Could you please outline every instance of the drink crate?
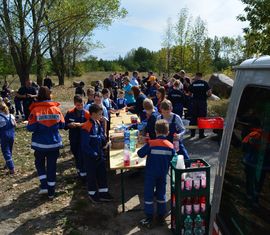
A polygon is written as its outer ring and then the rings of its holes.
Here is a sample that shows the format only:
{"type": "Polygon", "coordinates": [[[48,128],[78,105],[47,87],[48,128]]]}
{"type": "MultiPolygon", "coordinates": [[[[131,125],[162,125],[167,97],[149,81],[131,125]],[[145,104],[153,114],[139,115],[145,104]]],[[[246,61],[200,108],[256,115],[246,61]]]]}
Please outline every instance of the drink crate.
{"type": "Polygon", "coordinates": [[[202,117],[197,119],[198,128],[201,129],[223,129],[224,123],[224,119],[221,117],[206,117],[204,118],[202,117]]]}
{"type": "MultiPolygon", "coordinates": [[[[185,160],[185,165],[186,169],[176,169],[173,161],[171,164],[171,229],[174,235],[184,234],[184,222],[189,214],[194,223],[195,218],[199,214],[203,221],[203,226],[205,231],[204,234],[208,234],[209,228],[210,199],[210,166],[205,160],[201,159],[192,159],[188,160],[185,160]],[[200,161],[202,166],[195,168],[189,168],[200,161]],[[198,199],[193,205],[193,201],[199,198],[199,210],[198,207],[198,199]],[[197,176],[190,180],[190,175],[197,176]],[[200,180],[200,175],[202,176],[200,180]],[[189,204],[186,202],[189,201],[189,204]]],[[[192,230],[192,234],[194,234],[193,231],[194,227],[192,230]]]]}

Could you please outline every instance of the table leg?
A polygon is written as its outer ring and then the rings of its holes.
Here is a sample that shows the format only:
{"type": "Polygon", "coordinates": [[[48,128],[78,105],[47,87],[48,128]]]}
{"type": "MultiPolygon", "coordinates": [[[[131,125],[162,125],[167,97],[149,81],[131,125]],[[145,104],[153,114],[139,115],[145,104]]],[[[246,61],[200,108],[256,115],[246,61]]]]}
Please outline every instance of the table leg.
{"type": "Polygon", "coordinates": [[[125,202],[124,187],[124,178],[123,169],[121,169],[121,194],[122,208],[122,212],[125,212],[125,202]]]}

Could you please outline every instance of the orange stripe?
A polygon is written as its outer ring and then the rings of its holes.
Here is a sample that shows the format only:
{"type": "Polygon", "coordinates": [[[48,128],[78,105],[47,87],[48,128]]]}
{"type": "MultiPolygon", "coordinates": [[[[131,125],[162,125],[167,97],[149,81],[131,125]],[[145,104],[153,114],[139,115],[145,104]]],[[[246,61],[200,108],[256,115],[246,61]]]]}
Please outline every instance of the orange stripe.
{"type": "Polygon", "coordinates": [[[155,139],[153,140],[149,140],[149,143],[150,147],[167,147],[173,149],[173,145],[170,141],[163,139],[155,139]]]}
{"type": "Polygon", "coordinates": [[[90,131],[92,127],[92,123],[88,120],[85,122],[84,122],[81,128],[82,130],[86,130],[87,132],[91,132],[90,131]]]}

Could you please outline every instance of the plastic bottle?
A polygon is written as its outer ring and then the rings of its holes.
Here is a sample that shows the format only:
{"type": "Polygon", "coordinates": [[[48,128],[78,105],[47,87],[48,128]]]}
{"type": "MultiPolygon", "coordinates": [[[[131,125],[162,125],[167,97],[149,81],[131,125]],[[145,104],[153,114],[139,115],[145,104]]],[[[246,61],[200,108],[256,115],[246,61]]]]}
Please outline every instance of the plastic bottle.
{"type": "MultiPolygon", "coordinates": [[[[193,180],[193,185],[195,189],[199,190],[200,188],[200,172],[196,171],[198,172],[193,172],[192,176],[193,180]]],[[[200,166],[196,163],[192,163],[191,166],[191,168],[197,168],[200,166]]]]}
{"type": "Polygon", "coordinates": [[[125,127],[124,134],[124,142],[125,148],[127,146],[129,150],[130,144],[130,131],[126,128],[125,127]]]}
{"type": "Polygon", "coordinates": [[[183,214],[184,216],[185,212],[186,200],[186,198],[183,198],[182,201],[181,210],[181,214],[183,214]]]}
{"type": "Polygon", "coordinates": [[[176,135],[178,134],[174,133],[173,143],[175,151],[178,152],[179,150],[179,139],[175,138],[178,136],[176,135]]]}
{"type": "Polygon", "coordinates": [[[125,144],[124,151],[124,158],[123,156],[124,167],[126,167],[130,166],[130,154],[128,145],[125,144]]]}
{"type": "Polygon", "coordinates": [[[199,197],[194,197],[193,204],[193,211],[196,215],[197,214],[200,212],[200,202],[199,197]]]}
{"type": "Polygon", "coordinates": [[[187,215],[193,214],[192,213],[192,201],[190,197],[189,196],[186,200],[185,207],[185,211],[187,215]]]}
{"type": "Polygon", "coordinates": [[[172,193],[172,200],[171,198],[172,202],[172,207],[175,207],[176,205],[176,200],[175,195],[176,194],[172,193]]]}
{"type": "Polygon", "coordinates": [[[132,129],[131,128],[130,135],[130,150],[131,152],[135,152],[136,150],[137,135],[136,131],[132,129]]]}
{"type": "Polygon", "coordinates": [[[184,221],[184,230],[185,228],[184,233],[184,235],[192,235],[192,233],[193,221],[189,215],[188,215],[184,221]]]}
{"type": "Polygon", "coordinates": [[[192,178],[190,173],[187,173],[185,179],[185,190],[189,190],[188,191],[192,190],[192,178]]]}
{"type": "Polygon", "coordinates": [[[194,235],[202,235],[203,233],[202,227],[203,223],[201,222],[203,222],[201,216],[199,215],[197,215],[194,221],[194,235]]]}
{"type": "MultiPolygon", "coordinates": [[[[204,190],[207,186],[206,177],[206,171],[201,171],[200,174],[201,182],[201,186],[204,190]]],[[[205,164],[201,163],[200,167],[204,167],[204,165],[205,164]]]]}
{"type": "Polygon", "coordinates": [[[200,209],[203,214],[206,210],[206,198],[207,197],[204,196],[200,197],[200,209]]]}

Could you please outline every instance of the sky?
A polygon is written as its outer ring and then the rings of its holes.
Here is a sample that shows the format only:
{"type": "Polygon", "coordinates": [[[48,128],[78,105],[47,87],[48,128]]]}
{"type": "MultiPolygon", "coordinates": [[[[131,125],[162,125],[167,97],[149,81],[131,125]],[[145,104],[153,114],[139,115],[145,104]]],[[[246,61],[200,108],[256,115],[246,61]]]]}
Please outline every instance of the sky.
{"type": "Polygon", "coordinates": [[[152,51],[158,51],[161,47],[162,40],[166,27],[168,18],[172,18],[172,23],[175,24],[179,13],[182,8],[188,8],[190,14],[194,19],[199,16],[207,23],[208,35],[212,39],[215,35],[219,37],[224,36],[234,36],[243,35],[242,30],[247,24],[247,23],[237,21],[236,16],[243,13],[244,5],[240,0],[155,0],[122,0],[120,5],[128,11],[127,16],[123,19],[116,20],[106,29],[102,28],[94,31],[94,36],[93,40],[101,42],[103,44],[103,48],[95,49],[89,53],[92,55],[107,60],[117,59],[120,54],[123,58],[132,48],[144,47],[152,51]]]}

